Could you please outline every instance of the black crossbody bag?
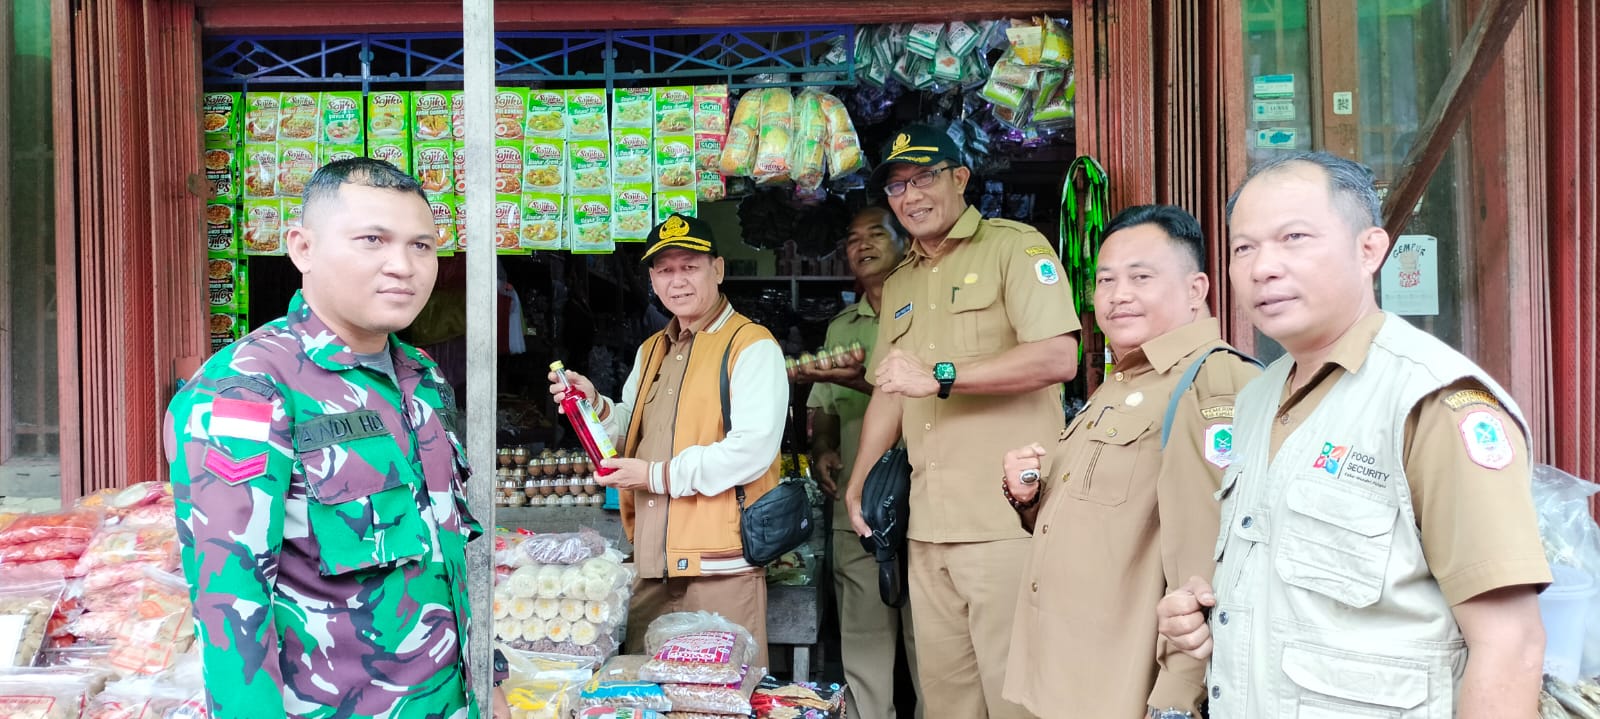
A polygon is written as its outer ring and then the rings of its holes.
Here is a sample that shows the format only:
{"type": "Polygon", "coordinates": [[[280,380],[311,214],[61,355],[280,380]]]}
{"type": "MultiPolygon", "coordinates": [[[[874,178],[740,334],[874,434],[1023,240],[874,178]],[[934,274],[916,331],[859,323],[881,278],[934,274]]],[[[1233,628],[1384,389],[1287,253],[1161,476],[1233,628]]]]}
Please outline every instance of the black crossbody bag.
{"type": "MultiPolygon", "coordinates": [[[[813,528],[809,495],[803,479],[789,479],[782,482],[747,507],[744,486],[734,487],[740,512],[740,527],[742,550],[744,560],[754,566],[764,566],[802,545],[810,538],[813,528]]],[[[731,416],[729,362],[733,345],[741,326],[731,338],[722,358],[719,386],[724,432],[732,432],[731,416]]]]}
{"type": "Polygon", "coordinates": [[[905,447],[897,446],[885,452],[872,467],[862,486],[861,510],[863,519],[872,531],[872,536],[861,538],[862,547],[878,561],[880,598],[888,606],[896,608],[903,607],[908,599],[907,531],[909,518],[909,497],[912,470],[905,447]]]}

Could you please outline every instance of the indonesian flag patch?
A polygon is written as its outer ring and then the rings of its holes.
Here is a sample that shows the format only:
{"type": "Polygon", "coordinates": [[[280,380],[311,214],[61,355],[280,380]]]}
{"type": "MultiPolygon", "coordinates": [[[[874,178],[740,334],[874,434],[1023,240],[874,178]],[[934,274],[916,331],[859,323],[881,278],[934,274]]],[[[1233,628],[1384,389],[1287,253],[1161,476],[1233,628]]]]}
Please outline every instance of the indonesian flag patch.
{"type": "Polygon", "coordinates": [[[269,402],[255,402],[226,398],[218,398],[213,401],[211,416],[206,430],[212,437],[229,437],[264,442],[269,440],[273,410],[273,405],[269,402]]]}

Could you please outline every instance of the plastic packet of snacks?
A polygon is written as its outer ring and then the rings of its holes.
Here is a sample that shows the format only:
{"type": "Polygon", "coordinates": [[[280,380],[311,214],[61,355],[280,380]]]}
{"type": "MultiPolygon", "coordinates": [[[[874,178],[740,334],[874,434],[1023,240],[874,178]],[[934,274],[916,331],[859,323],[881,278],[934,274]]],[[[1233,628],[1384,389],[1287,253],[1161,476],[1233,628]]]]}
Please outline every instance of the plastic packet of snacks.
{"type": "Polygon", "coordinates": [[[728,132],[729,113],[729,93],[726,85],[710,85],[694,87],[694,133],[699,134],[704,133],[718,135],[724,135],[728,132]]]}
{"type": "Polygon", "coordinates": [[[240,142],[243,111],[243,96],[237,92],[207,92],[202,97],[202,123],[206,144],[217,144],[232,145],[240,142]]]}
{"type": "Polygon", "coordinates": [[[245,123],[243,137],[244,143],[275,143],[278,139],[278,130],[281,108],[281,95],[277,92],[251,92],[244,96],[245,110],[245,123]]]}
{"type": "Polygon", "coordinates": [[[364,141],[365,124],[362,117],[363,103],[362,94],[358,91],[346,92],[322,92],[319,97],[319,111],[322,131],[320,137],[323,143],[331,145],[355,146],[358,152],[364,141]]]}
{"type": "Polygon", "coordinates": [[[367,135],[369,140],[376,139],[392,140],[402,138],[409,138],[410,106],[411,93],[407,91],[395,91],[382,90],[371,92],[367,98],[367,135]]]}
{"type": "Polygon", "coordinates": [[[558,193],[527,193],[522,196],[522,223],[520,248],[528,250],[558,250],[563,249],[564,196],[558,193]]]}
{"type": "Polygon", "coordinates": [[[522,193],[564,193],[566,189],[567,148],[565,140],[542,137],[529,137],[524,142],[524,152],[522,193]]]}
{"type": "Polygon", "coordinates": [[[608,140],[608,98],[604,89],[567,90],[567,136],[569,140],[608,140]]]}
{"type": "Polygon", "coordinates": [[[622,128],[639,128],[648,129],[654,127],[655,107],[655,90],[651,88],[618,88],[613,93],[613,129],[622,128]]]}
{"type": "Polygon", "coordinates": [[[411,123],[413,140],[418,143],[452,139],[450,92],[439,90],[413,91],[411,98],[411,123]]]}
{"type": "Polygon", "coordinates": [[[607,195],[576,195],[571,198],[571,217],[569,225],[570,251],[575,254],[603,254],[613,252],[615,248],[612,230],[612,196],[607,195]]]}
{"type": "Polygon", "coordinates": [[[567,135],[567,93],[563,90],[541,89],[530,91],[527,107],[526,133],[528,137],[534,137],[564,139],[567,135]]]}
{"type": "Polygon", "coordinates": [[[316,142],[321,136],[321,115],[319,107],[319,92],[282,92],[280,104],[280,117],[278,129],[278,141],[316,142]]]}
{"type": "Polygon", "coordinates": [[[654,184],[656,191],[660,192],[692,189],[696,180],[695,171],[695,144],[693,135],[677,135],[675,136],[658,136],[655,141],[654,184]]]}
{"type": "Polygon", "coordinates": [[[677,135],[692,133],[695,126],[694,109],[694,88],[685,86],[656,88],[655,97],[655,115],[654,132],[655,136],[677,135]]]}
{"type": "Polygon", "coordinates": [[[431,197],[429,203],[436,231],[436,249],[441,252],[450,252],[457,249],[456,224],[455,212],[459,200],[453,193],[431,197]]]}
{"type": "Polygon", "coordinates": [[[614,229],[613,233],[615,241],[643,241],[648,239],[650,231],[653,226],[652,215],[652,185],[648,182],[643,183],[619,184],[614,187],[613,222],[614,229]]]}

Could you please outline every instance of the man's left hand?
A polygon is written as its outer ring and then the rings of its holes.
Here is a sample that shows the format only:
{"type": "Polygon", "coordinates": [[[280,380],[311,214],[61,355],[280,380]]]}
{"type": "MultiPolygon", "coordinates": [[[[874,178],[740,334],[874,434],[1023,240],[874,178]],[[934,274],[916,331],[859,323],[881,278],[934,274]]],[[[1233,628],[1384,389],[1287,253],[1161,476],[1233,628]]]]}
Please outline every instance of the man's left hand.
{"type": "Polygon", "coordinates": [[[629,490],[649,490],[650,462],[633,458],[611,458],[602,461],[601,466],[617,470],[609,474],[598,476],[597,480],[600,485],[616,488],[620,491],[629,490]]]}
{"type": "Polygon", "coordinates": [[[879,364],[874,385],[877,389],[911,398],[922,398],[932,396],[939,392],[939,382],[934,378],[931,367],[922,362],[914,356],[899,349],[892,349],[879,364]]]}

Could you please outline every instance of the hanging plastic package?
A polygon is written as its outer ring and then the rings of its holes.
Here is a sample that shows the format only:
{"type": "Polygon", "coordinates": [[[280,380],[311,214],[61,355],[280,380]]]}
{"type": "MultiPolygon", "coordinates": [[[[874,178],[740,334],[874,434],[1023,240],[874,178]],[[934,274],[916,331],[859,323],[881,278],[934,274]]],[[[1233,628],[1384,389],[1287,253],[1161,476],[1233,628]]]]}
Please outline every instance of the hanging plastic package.
{"type": "Polygon", "coordinates": [[[720,167],[722,174],[730,176],[749,176],[753,173],[759,135],[761,130],[762,103],[766,90],[755,89],[746,92],[740,99],[736,107],[721,158],[720,167]]]}

